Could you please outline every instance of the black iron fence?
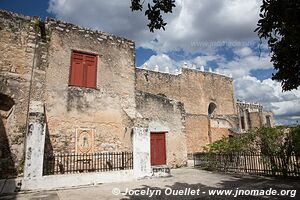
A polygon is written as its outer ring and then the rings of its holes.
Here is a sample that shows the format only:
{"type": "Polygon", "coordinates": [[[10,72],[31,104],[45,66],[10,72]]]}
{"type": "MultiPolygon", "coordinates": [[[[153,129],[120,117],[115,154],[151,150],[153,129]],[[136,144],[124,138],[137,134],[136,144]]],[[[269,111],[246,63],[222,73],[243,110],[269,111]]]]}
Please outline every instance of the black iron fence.
{"type": "Polygon", "coordinates": [[[257,175],[285,176],[300,177],[300,157],[295,155],[288,156],[288,157],[276,155],[268,155],[249,153],[234,153],[230,154],[210,153],[205,153],[202,152],[193,154],[194,162],[194,167],[199,167],[203,169],[212,170],[223,172],[245,173],[257,175]]]}
{"type": "Polygon", "coordinates": [[[64,174],[79,173],[94,172],[113,171],[131,169],[133,168],[133,152],[106,152],[104,153],[78,154],[45,154],[44,159],[43,174],[45,175],[64,174]]]}

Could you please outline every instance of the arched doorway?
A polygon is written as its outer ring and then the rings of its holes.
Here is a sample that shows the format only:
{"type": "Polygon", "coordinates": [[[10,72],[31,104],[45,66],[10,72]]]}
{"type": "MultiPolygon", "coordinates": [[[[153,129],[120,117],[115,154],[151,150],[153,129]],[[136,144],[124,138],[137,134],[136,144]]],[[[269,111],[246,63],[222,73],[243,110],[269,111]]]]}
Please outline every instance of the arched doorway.
{"type": "Polygon", "coordinates": [[[210,102],[212,103],[209,103],[208,108],[208,133],[209,143],[212,143],[212,138],[211,123],[211,119],[215,117],[214,116],[216,112],[217,107],[215,103],[214,102],[210,102]]]}
{"type": "Polygon", "coordinates": [[[11,117],[12,110],[15,103],[13,99],[6,95],[0,93],[0,145],[0,179],[3,178],[7,178],[14,177],[18,174],[15,168],[15,161],[11,152],[10,146],[9,143],[7,127],[7,120],[8,122],[10,115],[11,117]]]}

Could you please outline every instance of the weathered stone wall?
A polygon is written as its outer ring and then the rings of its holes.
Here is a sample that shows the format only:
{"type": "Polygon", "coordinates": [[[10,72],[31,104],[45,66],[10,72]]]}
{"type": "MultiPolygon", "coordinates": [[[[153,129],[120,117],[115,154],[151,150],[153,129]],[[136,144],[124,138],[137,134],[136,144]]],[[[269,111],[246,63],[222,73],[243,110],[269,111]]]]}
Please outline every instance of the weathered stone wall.
{"type": "Polygon", "coordinates": [[[104,33],[83,28],[63,22],[47,19],[46,26],[50,38],[48,60],[49,65],[46,72],[46,112],[49,136],[47,150],[56,152],[65,153],[75,152],[76,148],[76,132],[81,129],[87,129],[93,132],[94,136],[94,152],[107,151],[123,151],[132,149],[130,134],[135,114],[135,77],[134,54],[134,42],[104,33]],[[97,54],[97,84],[96,89],[69,86],[69,79],[71,55],[72,50],[77,50],[97,54]]]}
{"type": "Polygon", "coordinates": [[[226,121],[228,116],[236,116],[236,112],[232,80],[231,78],[221,75],[213,73],[197,71],[197,70],[183,68],[181,74],[175,75],[165,73],[161,73],[142,69],[136,69],[136,84],[137,89],[145,92],[164,96],[167,98],[176,100],[182,102],[187,113],[186,120],[187,150],[189,154],[197,151],[201,151],[205,145],[212,141],[212,134],[214,138],[219,138],[223,135],[229,135],[229,128],[236,128],[237,124],[231,124],[231,127],[224,127],[220,125],[216,127],[211,127],[209,124],[208,108],[210,103],[213,102],[217,107],[212,118],[218,118],[218,115],[226,121]],[[225,128],[227,132],[223,130],[225,128]]]}
{"type": "Polygon", "coordinates": [[[210,102],[214,102],[217,106],[216,115],[227,115],[236,114],[233,89],[232,79],[228,77],[212,73],[183,68],[181,74],[175,75],[140,69],[136,69],[137,79],[137,90],[148,92],[154,94],[164,94],[167,98],[179,100],[185,105],[186,112],[190,114],[199,114],[208,115],[208,107],[210,102]]]}
{"type": "Polygon", "coordinates": [[[187,114],[186,119],[186,129],[187,145],[188,153],[198,152],[202,151],[204,146],[210,143],[208,134],[209,130],[208,124],[208,120],[207,116],[199,115],[195,115],[187,114]]]}
{"type": "Polygon", "coordinates": [[[2,109],[0,107],[1,117],[1,139],[0,143],[1,147],[0,154],[0,174],[3,175],[3,171],[9,170],[11,175],[16,173],[17,170],[22,170],[23,157],[24,151],[24,138],[26,130],[26,121],[28,108],[29,94],[29,90],[31,79],[35,45],[37,39],[36,30],[36,20],[30,17],[25,16],[0,10],[0,94],[12,99],[13,105],[7,109],[3,108],[3,104],[7,103],[7,100],[3,99],[0,102],[2,109]]]}
{"type": "Polygon", "coordinates": [[[224,137],[228,137],[230,135],[230,131],[226,128],[211,128],[211,130],[213,133],[211,137],[212,138],[212,142],[214,142],[223,138],[224,137]]]}
{"type": "Polygon", "coordinates": [[[252,128],[261,127],[262,125],[262,112],[249,112],[248,114],[249,118],[248,123],[250,128],[252,128]]]}
{"type": "Polygon", "coordinates": [[[268,126],[267,120],[267,116],[269,117],[270,121],[270,127],[275,127],[275,122],[274,117],[272,112],[268,111],[263,111],[262,114],[263,118],[262,116],[263,119],[262,120],[263,125],[268,126]]]}
{"type": "Polygon", "coordinates": [[[275,123],[272,112],[267,112],[263,110],[263,106],[259,105],[259,104],[243,102],[237,102],[237,110],[240,123],[240,131],[242,131],[243,132],[253,128],[258,128],[267,125],[267,121],[266,117],[269,116],[270,120],[270,127],[274,127],[275,123]],[[242,129],[242,119],[244,122],[244,129],[242,129]]]}
{"type": "Polygon", "coordinates": [[[211,135],[210,133],[211,139],[211,141],[214,142],[223,138],[223,137],[227,137],[236,133],[237,131],[238,133],[238,118],[235,116],[223,116],[225,117],[221,117],[210,119],[211,135]]]}
{"type": "Polygon", "coordinates": [[[185,130],[185,112],[182,103],[172,100],[166,98],[162,96],[136,91],[136,101],[138,116],[139,116],[136,121],[136,126],[147,128],[151,130],[163,130],[167,131],[166,136],[166,154],[167,164],[171,167],[177,167],[181,166],[186,165],[187,157],[186,137],[185,130]]]}

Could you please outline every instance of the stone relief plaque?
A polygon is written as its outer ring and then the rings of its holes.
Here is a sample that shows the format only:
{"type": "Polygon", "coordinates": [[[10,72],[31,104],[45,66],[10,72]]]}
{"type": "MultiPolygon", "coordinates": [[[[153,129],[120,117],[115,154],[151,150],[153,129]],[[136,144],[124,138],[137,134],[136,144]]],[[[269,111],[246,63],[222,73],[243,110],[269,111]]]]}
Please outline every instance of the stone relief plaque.
{"type": "Polygon", "coordinates": [[[76,153],[81,153],[85,154],[90,153],[94,153],[94,130],[92,129],[77,129],[76,132],[76,153]]]}

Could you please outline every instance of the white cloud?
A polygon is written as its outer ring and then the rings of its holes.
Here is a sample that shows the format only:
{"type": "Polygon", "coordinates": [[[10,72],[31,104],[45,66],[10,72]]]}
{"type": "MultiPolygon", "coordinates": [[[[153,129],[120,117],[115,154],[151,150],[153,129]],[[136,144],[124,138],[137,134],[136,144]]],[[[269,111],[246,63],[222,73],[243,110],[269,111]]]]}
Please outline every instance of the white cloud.
{"type": "Polygon", "coordinates": [[[262,104],[266,110],[271,110],[274,114],[278,121],[278,123],[288,123],[294,122],[300,118],[300,89],[286,92],[282,92],[281,88],[280,83],[274,81],[270,79],[266,79],[261,81],[254,77],[248,76],[244,76],[234,80],[235,92],[237,98],[251,102],[258,102],[262,104]]]}
{"type": "Polygon", "coordinates": [[[293,117],[300,118],[300,99],[299,101],[300,95],[293,100],[287,101],[275,102],[271,102],[271,105],[277,108],[278,109],[274,109],[274,114],[280,116],[288,116],[293,117]]]}
{"type": "Polygon", "coordinates": [[[198,67],[196,68],[200,70],[200,66],[206,66],[206,70],[208,70],[207,63],[210,61],[218,61],[223,62],[225,58],[221,56],[215,55],[210,55],[198,56],[192,59],[186,59],[178,60],[176,61],[170,58],[169,55],[165,54],[157,54],[159,55],[154,55],[150,57],[147,61],[140,66],[138,67],[141,67],[146,64],[148,69],[153,69],[157,64],[159,67],[159,71],[164,71],[165,67],[169,68],[171,73],[175,73],[175,69],[178,69],[184,66],[182,65],[187,65],[187,67],[192,68],[192,66],[198,67]]]}
{"type": "Polygon", "coordinates": [[[203,65],[204,66],[208,66],[208,62],[211,61],[224,62],[225,58],[221,56],[215,55],[205,55],[203,56],[198,56],[195,58],[193,60],[194,63],[199,66],[203,65]]]}
{"type": "Polygon", "coordinates": [[[235,51],[234,51],[236,55],[241,56],[239,57],[244,57],[253,55],[253,52],[251,48],[249,47],[244,47],[240,48],[235,49],[235,51]]]}
{"type": "Polygon", "coordinates": [[[84,26],[115,34],[121,36],[138,41],[143,41],[146,37],[148,42],[154,39],[153,34],[151,34],[147,28],[147,20],[142,12],[131,12],[130,5],[130,0],[121,0],[123,1],[115,0],[106,1],[92,0],[49,0],[49,4],[48,11],[53,14],[59,19],[63,20],[84,26]]]}
{"type": "Polygon", "coordinates": [[[268,54],[263,54],[259,57],[254,55],[245,55],[245,53],[242,57],[238,56],[229,61],[223,62],[225,63],[219,63],[219,66],[221,70],[227,73],[231,73],[236,78],[248,75],[251,71],[252,70],[256,70],[260,69],[264,70],[268,69],[272,69],[273,67],[272,63],[270,62],[270,58],[268,54]]]}
{"type": "MultiPolygon", "coordinates": [[[[203,42],[220,41],[235,41],[246,40],[256,38],[254,31],[258,18],[259,7],[261,3],[260,0],[252,0],[248,1],[240,0],[190,0],[186,1],[182,0],[177,0],[177,5],[172,14],[164,15],[168,24],[165,31],[160,30],[154,33],[150,33],[146,24],[148,23],[146,18],[142,12],[131,12],[130,7],[130,0],[123,1],[112,0],[108,1],[88,0],[50,0],[48,11],[60,19],[109,32],[135,40],[138,46],[149,48],[161,53],[165,53],[169,51],[181,49],[192,52],[198,51],[206,51],[210,48],[204,48],[198,45],[192,46],[190,42],[199,42],[198,44],[203,42]],[[152,42],[155,38],[158,42],[152,42]]],[[[146,7],[146,1],[143,6],[146,7]]],[[[217,46],[211,46],[213,49],[217,46]]]]}
{"type": "Polygon", "coordinates": [[[185,62],[190,66],[195,64],[198,68],[203,64],[207,70],[210,66],[209,66],[208,62],[212,61],[216,63],[219,71],[225,74],[232,74],[234,78],[239,78],[245,76],[250,75],[251,71],[260,69],[264,70],[273,68],[269,55],[263,52],[260,56],[254,55],[250,47],[243,47],[241,48],[236,48],[233,53],[234,53],[233,59],[229,60],[225,57],[221,55],[215,54],[206,55],[198,56],[192,59],[183,59],[178,61],[172,60],[172,62],[167,54],[160,54],[152,56],[147,62],[150,67],[157,65],[161,66],[170,65],[168,66],[174,65],[173,68],[181,67],[185,62]]]}
{"type": "MultiPolygon", "coordinates": [[[[165,67],[169,67],[170,70],[173,74],[174,72],[174,71],[177,67],[177,63],[173,60],[167,55],[166,54],[163,54],[159,55],[154,55],[150,57],[148,61],[147,61],[142,65],[145,65],[146,64],[148,69],[152,69],[152,71],[157,64],[159,68],[159,71],[164,71],[165,69],[165,67]]],[[[141,65],[140,67],[142,67],[141,65]]]]}
{"type": "Polygon", "coordinates": [[[253,31],[255,29],[258,18],[259,7],[261,3],[259,0],[246,1],[242,0],[190,0],[188,1],[182,1],[178,8],[170,19],[166,31],[161,31],[157,32],[158,37],[158,41],[156,45],[151,45],[147,46],[159,52],[166,52],[174,50],[183,49],[186,51],[195,52],[204,51],[206,52],[210,49],[214,49],[218,47],[218,43],[212,43],[217,41],[222,42],[252,40],[257,37],[253,31]],[[191,45],[191,43],[196,43],[197,45],[191,45]]]}

